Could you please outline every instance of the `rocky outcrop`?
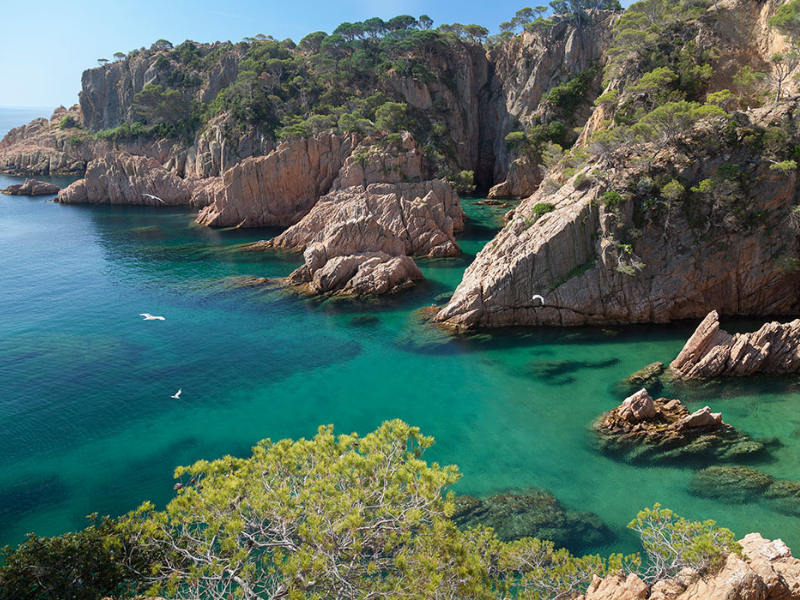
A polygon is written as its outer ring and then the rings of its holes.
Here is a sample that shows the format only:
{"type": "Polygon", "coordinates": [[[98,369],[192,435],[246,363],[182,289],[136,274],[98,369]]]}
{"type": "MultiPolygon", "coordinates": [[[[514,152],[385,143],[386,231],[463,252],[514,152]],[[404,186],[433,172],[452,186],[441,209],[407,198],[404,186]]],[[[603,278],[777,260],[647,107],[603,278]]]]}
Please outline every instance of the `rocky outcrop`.
{"type": "Polygon", "coordinates": [[[5,194],[12,195],[26,195],[30,196],[45,195],[53,195],[58,193],[61,188],[54,184],[40,181],[33,179],[26,179],[24,183],[12,185],[0,191],[5,194]]]}
{"type": "Polygon", "coordinates": [[[302,221],[260,247],[303,250],[305,264],[291,275],[290,282],[302,286],[308,285],[313,293],[338,293],[360,295],[375,295],[400,290],[423,276],[408,256],[451,256],[459,252],[453,233],[463,229],[463,214],[458,197],[450,185],[443,179],[418,183],[372,184],[365,188],[358,186],[332,192],[322,198],[302,221]]]}
{"type": "Polygon", "coordinates": [[[535,192],[542,180],[542,168],[533,157],[525,156],[513,160],[509,167],[505,180],[493,186],[488,193],[488,198],[523,198],[529,196],[535,192]]]}
{"type": "Polygon", "coordinates": [[[503,493],[481,498],[467,495],[455,496],[455,507],[452,518],[459,527],[464,528],[479,526],[492,527],[500,540],[511,541],[527,537],[550,540],[557,546],[566,548],[576,553],[608,543],[613,536],[611,532],[601,519],[592,513],[568,510],[547,489],[533,489],[503,493]]]}
{"type": "Polygon", "coordinates": [[[134,204],[155,206],[189,204],[192,194],[192,185],[163,168],[155,159],[132,155],[124,153],[108,153],[103,157],[90,162],[86,171],[85,178],[72,184],[60,192],[56,201],[66,204],[82,203],[97,204],[134,204]]]}
{"type": "Polygon", "coordinates": [[[601,451],[631,463],[651,462],[684,461],[689,458],[719,461],[733,461],[765,455],[767,449],[762,443],[749,438],[722,421],[721,413],[712,413],[708,406],[691,413],[679,400],[662,398],[654,400],[644,388],[622,401],[620,406],[606,413],[595,425],[601,451]]]}
{"type": "Polygon", "coordinates": [[[248,227],[269,226],[288,226],[296,223],[308,213],[320,197],[329,190],[354,145],[354,138],[350,136],[341,137],[327,131],[311,138],[284,143],[266,156],[247,159],[223,173],[223,190],[215,196],[214,203],[205,208],[197,218],[197,222],[204,225],[217,227],[236,226],[248,227]]]}
{"type": "MultiPolygon", "coordinates": [[[[692,142],[661,154],[647,169],[634,165],[635,154],[622,147],[617,170],[611,170],[608,180],[593,179],[590,167],[577,174],[555,191],[542,188],[516,208],[511,222],[478,254],[447,306],[439,314],[436,320],[460,327],[520,325],[567,325],[654,322],[703,317],[711,310],[740,315],[791,314],[800,313],[800,271],[790,266],[800,259],[800,234],[791,224],[790,214],[796,204],[797,176],[771,168],[771,162],[739,145],[722,154],[704,140],[720,139],[712,123],[701,123],[687,136],[692,142]],[[626,191],[629,182],[649,182],[657,172],[689,183],[685,189],[703,180],[722,181],[721,166],[733,164],[745,184],[723,199],[698,195],[680,210],[670,209],[669,217],[643,209],[644,196],[633,193],[617,207],[603,200],[610,187],[626,191]],[[545,304],[532,300],[535,295],[543,295],[545,304]],[[554,209],[543,214],[549,204],[554,209]]],[[[792,104],[752,111],[749,122],[773,126],[791,121],[792,104]]]]}
{"type": "Polygon", "coordinates": [[[80,124],[81,116],[79,107],[75,105],[68,110],[63,107],[57,109],[49,120],[44,118],[36,119],[25,125],[10,130],[0,142],[0,172],[30,176],[54,175],[58,174],[79,175],[83,173],[86,167],[86,158],[71,141],[76,135],[76,129],[59,127],[62,119],[70,116],[75,123],[80,124]]]}
{"type": "Polygon", "coordinates": [[[720,328],[720,318],[717,311],[712,311],[703,320],[677,357],[670,365],[672,376],[683,379],[699,379],[726,376],[745,376],[757,373],[800,373],[800,318],[785,324],[774,322],[767,323],[755,332],[731,335],[720,328]]]}
{"type": "Polygon", "coordinates": [[[765,539],[758,533],[751,533],[739,540],[742,550],[741,555],[734,553],[727,556],[721,568],[713,573],[695,573],[687,569],[674,579],[658,581],[650,587],[635,574],[615,574],[602,579],[595,576],[585,595],[579,596],[578,600],[668,600],[800,600],[800,560],[793,557],[788,547],[779,538],[773,541],[765,539]]]}
{"type": "Polygon", "coordinates": [[[402,131],[399,143],[393,143],[384,138],[379,141],[373,138],[364,139],[346,160],[338,176],[332,185],[332,191],[357,186],[364,188],[374,183],[384,183],[419,182],[425,179],[423,163],[424,162],[422,149],[409,132],[402,131]]]}

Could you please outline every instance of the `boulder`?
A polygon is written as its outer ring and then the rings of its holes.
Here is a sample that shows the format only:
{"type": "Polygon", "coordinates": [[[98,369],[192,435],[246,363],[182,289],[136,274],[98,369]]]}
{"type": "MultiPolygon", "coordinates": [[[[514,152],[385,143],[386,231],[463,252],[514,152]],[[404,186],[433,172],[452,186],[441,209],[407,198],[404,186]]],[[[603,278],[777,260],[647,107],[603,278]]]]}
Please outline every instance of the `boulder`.
{"type": "Polygon", "coordinates": [[[5,194],[12,195],[26,195],[30,196],[45,195],[53,195],[58,193],[61,188],[54,184],[40,181],[33,179],[26,179],[24,183],[12,185],[0,191],[5,194]]]}
{"type": "Polygon", "coordinates": [[[153,206],[190,204],[192,186],[173,173],[164,169],[159,162],[152,158],[131,155],[125,152],[109,152],[102,157],[89,162],[84,179],[77,181],[61,191],[55,200],[65,204],[75,203],[151,205],[153,206]]]}
{"type": "Polygon", "coordinates": [[[648,586],[635,574],[631,573],[626,577],[622,575],[612,575],[602,579],[597,576],[594,577],[585,595],[578,597],[578,600],[644,600],[648,594],[648,586]]]}
{"type": "Polygon", "coordinates": [[[677,429],[708,427],[713,427],[722,424],[721,413],[712,413],[710,407],[707,406],[681,419],[672,426],[677,429]]]}
{"type": "Polygon", "coordinates": [[[731,335],[720,328],[720,318],[717,311],[711,311],[699,325],[677,357],[670,365],[672,376],[681,379],[699,379],[726,376],[745,376],[757,373],[800,373],[800,318],[785,324],[774,322],[767,323],[755,332],[731,335]]]}
{"type": "Polygon", "coordinates": [[[653,418],[656,414],[656,408],[653,400],[648,393],[647,390],[643,388],[631,396],[625,399],[618,409],[619,416],[625,420],[631,422],[638,422],[653,418]]]}

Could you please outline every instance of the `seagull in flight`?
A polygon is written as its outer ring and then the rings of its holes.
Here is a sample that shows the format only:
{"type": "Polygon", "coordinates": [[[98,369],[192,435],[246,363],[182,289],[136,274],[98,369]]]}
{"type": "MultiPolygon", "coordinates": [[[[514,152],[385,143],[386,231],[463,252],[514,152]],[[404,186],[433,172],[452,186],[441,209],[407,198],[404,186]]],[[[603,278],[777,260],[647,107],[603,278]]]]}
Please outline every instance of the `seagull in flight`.
{"type": "Polygon", "coordinates": [[[179,399],[182,392],[182,389],[178,388],[180,389],[175,393],[176,394],[169,396],[174,399],[179,399]]]}
{"type": "Polygon", "coordinates": [[[532,301],[534,301],[537,299],[539,299],[541,301],[541,305],[544,306],[545,302],[543,296],[539,295],[535,295],[532,297],[532,301]]]}
{"type": "Polygon", "coordinates": [[[147,195],[146,193],[141,195],[145,198],[149,198],[161,202],[162,204],[166,204],[163,200],[158,197],[154,195],[148,194],[147,195]]]}
{"type": "Polygon", "coordinates": [[[154,320],[167,321],[165,320],[167,319],[162,316],[155,316],[148,313],[140,313],[139,316],[143,316],[144,318],[143,320],[154,320]]]}

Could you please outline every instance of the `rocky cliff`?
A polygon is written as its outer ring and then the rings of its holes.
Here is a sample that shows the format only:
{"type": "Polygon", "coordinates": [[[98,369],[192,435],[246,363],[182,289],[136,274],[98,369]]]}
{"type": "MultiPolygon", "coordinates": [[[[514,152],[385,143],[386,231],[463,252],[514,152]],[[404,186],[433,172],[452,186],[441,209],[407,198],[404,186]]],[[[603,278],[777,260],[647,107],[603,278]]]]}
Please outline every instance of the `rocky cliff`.
{"type": "MultiPolygon", "coordinates": [[[[548,325],[576,325],[598,323],[668,322],[675,319],[700,318],[715,309],[724,314],[752,315],[795,314],[800,308],[800,271],[792,267],[800,257],[800,233],[792,224],[792,213],[797,202],[797,178],[794,171],[786,173],[772,167],[770,161],[742,146],[727,148],[724,154],[706,141],[720,136],[719,129],[700,125],[689,137],[692,141],[642,167],[635,165],[636,154],[623,149],[607,179],[594,176],[589,166],[554,192],[543,188],[520,205],[509,224],[481,252],[465,274],[451,301],[439,314],[437,320],[459,326],[548,325]],[[630,199],[615,206],[616,195],[605,196],[614,187],[647,186],[657,174],[689,183],[680,189],[697,188],[672,205],[647,204],[651,189],[630,193],[630,199]],[[717,182],[726,192],[705,194],[698,185],[702,182],[717,182]],[[534,295],[544,296],[543,305],[534,295]]],[[[756,110],[746,117],[748,125],[792,122],[794,106],[756,110]]]]}
{"type": "Polygon", "coordinates": [[[564,122],[569,126],[582,125],[591,113],[591,103],[599,91],[599,75],[611,37],[611,28],[617,17],[614,13],[595,12],[587,25],[577,28],[565,20],[550,28],[527,31],[514,37],[506,43],[491,50],[489,54],[493,72],[484,97],[485,109],[481,112],[484,128],[494,133],[484,140],[484,153],[493,156],[493,171],[490,178],[484,173],[482,182],[491,181],[493,186],[489,197],[526,197],[534,193],[542,179],[540,155],[537,151],[524,152],[510,148],[506,138],[509,133],[537,124],[555,121],[564,122]],[[587,93],[567,115],[560,106],[541,102],[546,93],[558,85],[563,84],[592,68],[596,69],[587,93]]]}
{"type": "Polygon", "coordinates": [[[210,226],[288,226],[297,222],[310,211],[321,195],[329,190],[353,147],[355,139],[351,136],[341,137],[331,133],[323,133],[311,138],[283,143],[266,156],[248,159],[226,171],[223,175],[221,191],[214,195],[214,202],[203,210],[198,217],[198,223],[210,226]]]}

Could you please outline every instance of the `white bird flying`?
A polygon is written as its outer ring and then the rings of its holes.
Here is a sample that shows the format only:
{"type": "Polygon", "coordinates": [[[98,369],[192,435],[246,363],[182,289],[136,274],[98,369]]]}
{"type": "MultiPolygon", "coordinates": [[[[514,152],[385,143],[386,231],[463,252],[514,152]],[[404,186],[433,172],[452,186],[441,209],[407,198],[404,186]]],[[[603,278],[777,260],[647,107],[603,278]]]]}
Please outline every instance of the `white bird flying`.
{"type": "Polygon", "coordinates": [[[170,396],[171,398],[175,399],[179,399],[182,391],[183,390],[179,388],[179,389],[175,394],[170,396]]]}
{"type": "Polygon", "coordinates": [[[534,301],[537,299],[539,299],[541,301],[541,305],[544,306],[545,302],[543,296],[539,295],[535,295],[532,297],[532,301],[534,301]]]}
{"type": "Polygon", "coordinates": [[[142,320],[154,320],[167,321],[165,320],[167,319],[162,316],[155,316],[148,313],[140,313],[139,316],[143,316],[145,318],[142,320]]]}
{"type": "Polygon", "coordinates": [[[156,200],[164,204],[166,204],[163,200],[158,197],[154,195],[148,194],[143,194],[144,199],[145,198],[148,198],[156,200]]]}

